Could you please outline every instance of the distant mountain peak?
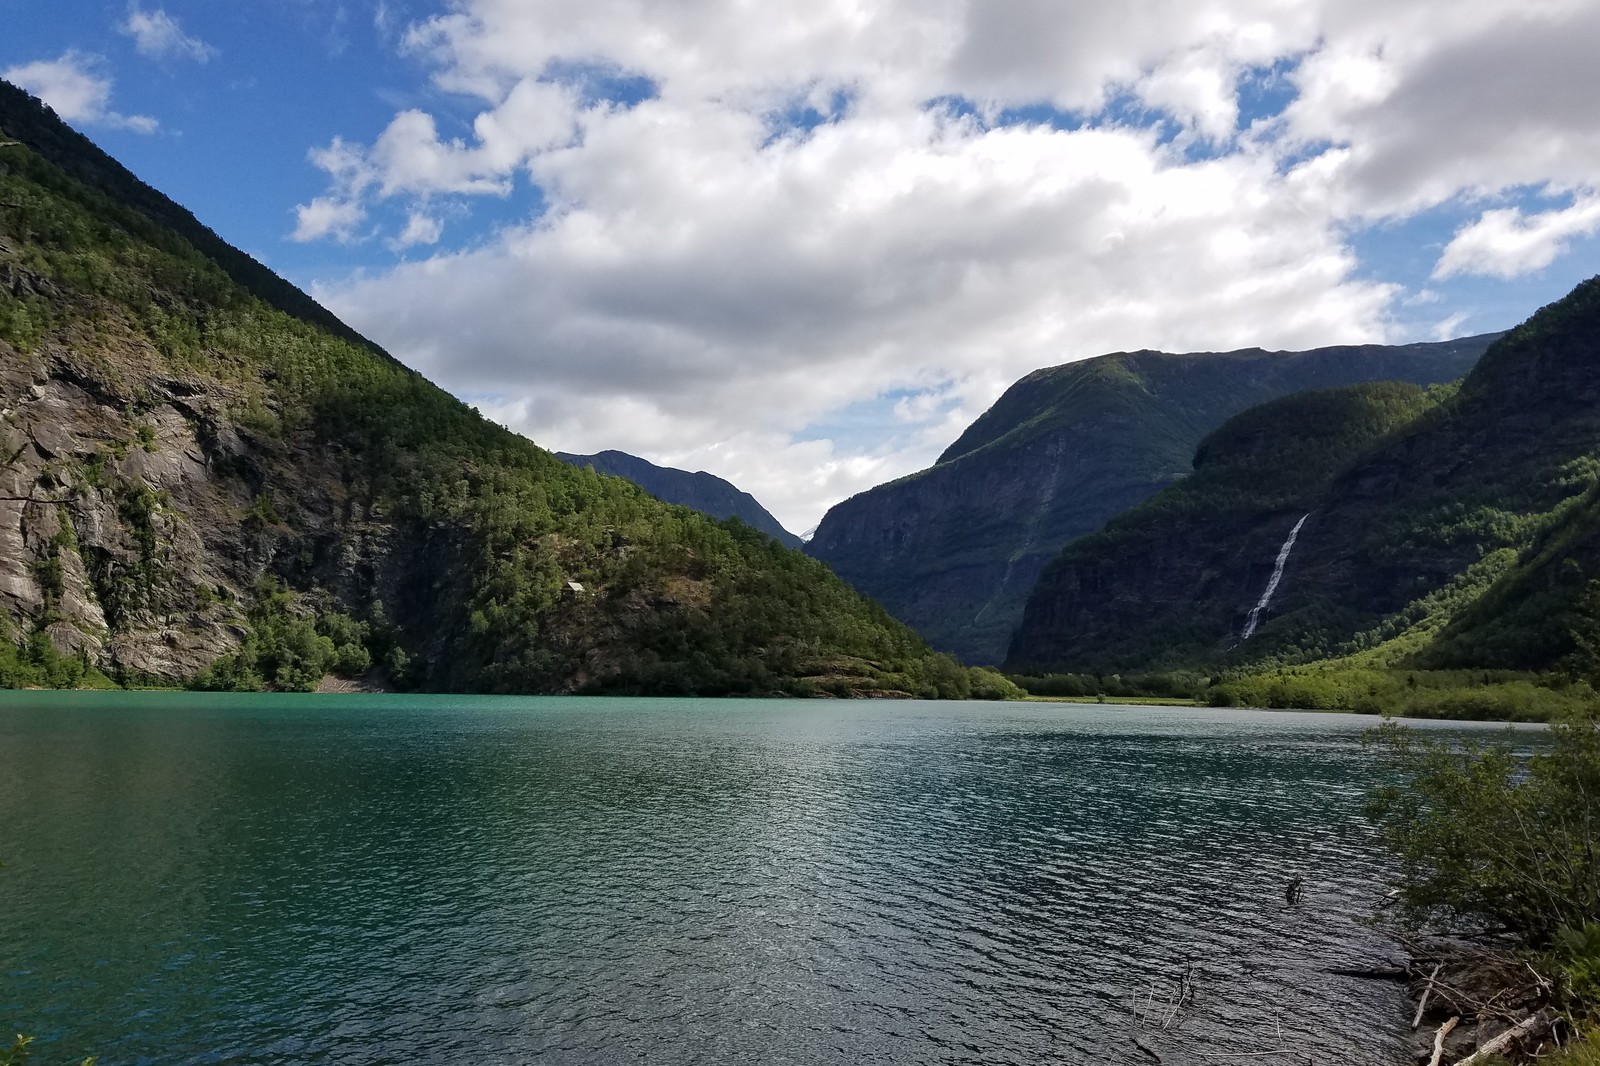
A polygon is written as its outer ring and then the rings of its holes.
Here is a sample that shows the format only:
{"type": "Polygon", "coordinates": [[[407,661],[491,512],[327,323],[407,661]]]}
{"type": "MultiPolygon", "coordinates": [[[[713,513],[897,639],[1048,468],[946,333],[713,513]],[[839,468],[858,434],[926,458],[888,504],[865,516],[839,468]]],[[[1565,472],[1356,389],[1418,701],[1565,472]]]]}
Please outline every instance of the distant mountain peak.
{"type": "Polygon", "coordinates": [[[719,519],[737,517],[746,524],[776,539],[787,547],[800,548],[804,541],[788,531],[755,498],[724,479],[705,471],[691,472],[659,465],[622,451],[608,449],[589,455],[556,452],[557,458],[572,465],[593,468],[596,472],[626,478],[663,501],[689,507],[719,519]]]}

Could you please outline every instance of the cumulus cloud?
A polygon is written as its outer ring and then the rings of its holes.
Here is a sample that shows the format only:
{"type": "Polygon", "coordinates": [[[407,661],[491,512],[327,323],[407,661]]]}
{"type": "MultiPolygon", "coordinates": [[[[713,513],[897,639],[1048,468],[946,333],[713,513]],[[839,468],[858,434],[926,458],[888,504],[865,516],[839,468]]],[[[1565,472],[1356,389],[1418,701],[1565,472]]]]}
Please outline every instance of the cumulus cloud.
{"type": "Polygon", "coordinates": [[[366,211],[359,203],[330,197],[318,197],[296,209],[296,226],[290,237],[293,241],[306,242],[328,237],[344,243],[354,239],[357,229],[366,218],[366,211]]]}
{"type": "Polygon", "coordinates": [[[34,94],[47,104],[65,121],[127,129],[144,134],[154,133],[159,125],[156,119],[141,115],[124,115],[109,109],[114,80],[101,72],[105,62],[98,57],[71,51],[54,60],[33,62],[12,67],[0,72],[0,77],[34,94]]]}
{"type": "MultiPolygon", "coordinates": [[[[1299,347],[1389,338],[1401,291],[1359,268],[1350,232],[1446,203],[1492,205],[1508,189],[1591,190],[1600,176],[1600,134],[1588,116],[1600,79],[1583,46],[1600,37],[1600,8],[1580,0],[1422,0],[1399,6],[1385,0],[1148,0],[1064,7],[1048,0],[781,0],[757,6],[733,0],[455,0],[447,14],[410,25],[401,47],[430,66],[437,88],[481,100],[470,136],[446,137],[433,113],[402,110],[385,128],[314,151],[329,192],[301,209],[297,238],[351,239],[368,205],[393,200],[406,220],[395,250],[437,242],[436,198],[515,197],[520,180],[539,188],[539,211],[477,243],[318,288],[318,296],[401,357],[544,444],[582,452],[617,446],[665,463],[710,469],[753,491],[793,528],[809,527],[829,502],[926,463],[1010,381],[1034,368],[1121,348],[1299,347]],[[1268,114],[1244,107],[1240,85],[1268,80],[1286,95],[1268,114]]],[[[1444,251],[1437,274],[1534,269],[1594,225],[1582,196],[1569,208],[1531,218],[1482,212],[1444,251]]]]}
{"type": "Polygon", "coordinates": [[[123,34],[132,38],[138,52],[147,57],[157,59],[186,59],[201,63],[207,62],[217,54],[215,49],[203,41],[184,32],[179,22],[160,8],[146,12],[136,4],[130,4],[126,18],[118,28],[123,34]]]}
{"type": "Polygon", "coordinates": [[[1522,185],[1569,187],[1593,183],[1600,170],[1600,129],[1592,120],[1592,101],[1600,83],[1600,70],[1592,63],[1592,42],[1600,38],[1600,6],[1578,0],[1537,0],[1511,5],[1485,0],[1447,4],[1374,5],[1377,11],[1339,15],[1329,23],[1338,34],[1306,58],[1295,75],[1300,93],[1286,113],[1293,138],[1301,144],[1333,143],[1346,147],[1338,177],[1342,210],[1365,217],[1402,216],[1470,194],[1485,195],[1522,185]]]}
{"type": "MultiPolygon", "coordinates": [[[[794,464],[826,454],[813,443],[766,470],[753,470],[753,450],[694,451],[683,444],[762,436],[762,454],[783,455],[772,434],[797,435],[828,412],[892,388],[937,389],[959,380],[968,418],[1015,377],[1041,365],[1121,347],[1290,346],[1375,338],[1388,289],[1347,279],[1354,263],[1324,227],[1269,190],[1281,182],[1269,159],[1242,156],[1190,166],[1165,161],[1147,133],[1128,130],[980,129],[973,121],[930,109],[915,120],[839,123],[761,147],[767,133],[758,118],[711,105],[688,112],[663,101],[590,121],[582,148],[549,154],[530,164],[542,188],[581,191],[551,216],[484,248],[405,266],[380,277],[323,289],[318,295],[360,328],[373,329],[410,363],[474,396],[539,383],[512,423],[541,440],[578,450],[622,446],[656,457],[702,453],[718,474],[759,473],[763,502],[799,527],[811,524],[831,493],[857,491],[886,470],[881,462],[842,463],[830,452],[826,469],[793,479],[794,464]]],[[[938,454],[949,439],[912,439],[891,457],[913,467],[938,454]]]]}
{"type": "Polygon", "coordinates": [[[442,235],[443,225],[440,220],[424,213],[414,211],[408,217],[407,223],[399,235],[389,244],[395,252],[419,245],[432,245],[438,243],[442,235]]]}
{"type": "Polygon", "coordinates": [[[1591,193],[1564,209],[1545,211],[1528,217],[1518,208],[1488,210],[1475,222],[1458,232],[1441,255],[1433,272],[1434,279],[1444,279],[1459,275],[1476,275],[1509,278],[1539,270],[1551,264],[1571,239],[1591,235],[1600,229],[1600,195],[1591,193]]]}

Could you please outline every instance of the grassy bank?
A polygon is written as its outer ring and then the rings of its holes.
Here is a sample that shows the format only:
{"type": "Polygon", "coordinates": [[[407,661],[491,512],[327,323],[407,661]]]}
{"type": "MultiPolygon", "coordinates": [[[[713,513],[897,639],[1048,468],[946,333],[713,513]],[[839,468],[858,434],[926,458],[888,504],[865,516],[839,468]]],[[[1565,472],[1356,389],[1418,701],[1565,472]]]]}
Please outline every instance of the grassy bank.
{"type": "Polygon", "coordinates": [[[1025,698],[1030,702],[1138,706],[1170,706],[1189,707],[1204,706],[1204,702],[1193,699],[1166,697],[1091,696],[1030,695],[1025,698]]]}
{"type": "Polygon", "coordinates": [[[1486,721],[1543,722],[1600,706],[1600,697],[1589,682],[1558,673],[1374,669],[1335,664],[1318,664],[1260,672],[1213,676],[1179,672],[1142,675],[1055,674],[1042,676],[1011,675],[1011,680],[1033,699],[1072,702],[1132,703],[1331,711],[1416,718],[1486,721]]]}

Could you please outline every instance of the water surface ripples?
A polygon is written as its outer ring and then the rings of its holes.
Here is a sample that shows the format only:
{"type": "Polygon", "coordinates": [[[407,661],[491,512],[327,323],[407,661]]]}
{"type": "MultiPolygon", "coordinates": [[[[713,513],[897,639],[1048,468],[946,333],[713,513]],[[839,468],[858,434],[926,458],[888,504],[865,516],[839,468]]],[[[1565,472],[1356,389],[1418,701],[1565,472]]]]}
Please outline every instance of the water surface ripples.
{"type": "Polygon", "coordinates": [[[149,696],[36,696],[0,701],[0,1020],[38,1033],[45,1058],[98,1054],[108,1063],[1113,1063],[1150,1061],[1133,1043],[1130,1001],[1158,1016],[1176,974],[1191,966],[1198,996],[1177,1027],[1144,1031],[1168,1063],[1216,1063],[1279,1047],[1327,1061],[1394,1062],[1404,1022],[1394,985],[1329,975],[1329,967],[1381,965],[1394,952],[1356,920],[1378,900],[1384,873],[1359,807],[1374,770],[1358,738],[1367,721],[1335,716],[1177,709],[945,704],[149,696]],[[1308,881],[1304,902],[1286,907],[1283,887],[1297,873],[1308,881]]]}

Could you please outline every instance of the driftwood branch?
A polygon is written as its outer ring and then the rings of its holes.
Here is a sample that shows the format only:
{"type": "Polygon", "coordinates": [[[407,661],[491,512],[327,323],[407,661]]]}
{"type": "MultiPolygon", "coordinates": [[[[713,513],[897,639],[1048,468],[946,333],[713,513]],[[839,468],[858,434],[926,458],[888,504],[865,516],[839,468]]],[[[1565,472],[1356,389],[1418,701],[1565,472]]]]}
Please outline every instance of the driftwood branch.
{"type": "Polygon", "coordinates": [[[1443,966],[1442,961],[1435,965],[1422,992],[1412,1025],[1413,1030],[1419,1028],[1424,1015],[1428,1000],[1433,990],[1433,984],[1443,966]]]}
{"type": "Polygon", "coordinates": [[[1455,1066],[1472,1066],[1504,1051],[1517,1039],[1538,1027],[1544,1020],[1542,1013],[1536,1013],[1484,1044],[1473,1053],[1459,1062],[1455,1066]]]}
{"type": "Polygon", "coordinates": [[[1433,1053],[1428,1066],[1440,1066],[1444,1052],[1444,1040],[1460,1021],[1459,1017],[1452,1017],[1440,1026],[1435,1036],[1433,1053]]]}

